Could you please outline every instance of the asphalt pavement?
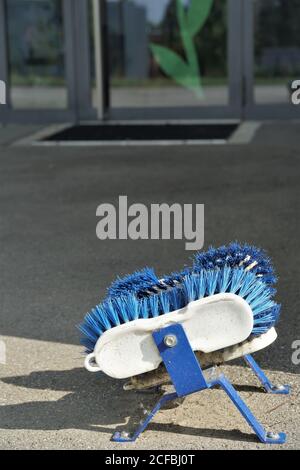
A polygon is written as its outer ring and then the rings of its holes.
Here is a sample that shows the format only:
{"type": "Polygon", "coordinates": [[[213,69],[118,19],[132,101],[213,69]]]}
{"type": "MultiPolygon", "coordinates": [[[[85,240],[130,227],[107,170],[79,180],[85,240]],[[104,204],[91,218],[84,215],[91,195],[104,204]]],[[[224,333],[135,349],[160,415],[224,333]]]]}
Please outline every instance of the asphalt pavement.
{"type": "MultiPolygon", "coordinates": [[[[205,249],[210,245],[217,246],[235,240],[245,241],[265,248],[273,259],[279,277],[277,298],[282,305],[281,319],[277,328],[278,340],[272,345],[254,356],[275,382],[292,383],[293,391],[290,397],[263,394],[255,377],[240,363],[225,366],[224,370],[258,417],[268,429],[288,432],[288,442],[284,448],[300,448],[299,366],[292,362],[292,342],[300,340],[299,301],[299,228],[300,122],[265,123],[249,145],[100,147],[33,147],[12,145],[15,140],[33,132],[37,128],[12,126],[0,129],[0,260],[1,272],[0,295],[0,340],[6,345],[6,364],[0,364],[0,449],[23,448],[120,448],[120,444],[114,444],[109,440],[113,430],[123,426],[137,414],[140,401],[150,402],[156,398],[123,391],[121,382],[100,374],[90,374],[83,369],[83,358],[76,325],[90,308],[100,301],[113,278],[147,265],[153,266],[160,275],[182,268],[193,252],[185,251],[185,240],[114,240],[100,241],[96,236],[96,207],[105,202],[117,205],[119,195],[127,195],[129,204],[178,203],[205,204],[205,249]]],[[[223,392],[215,390],[192,395],[178,408],[162,411],[137,443],[124,446],[131,449],[265,448],[253,438],[251,430],[234,409],[223,392]]]]}

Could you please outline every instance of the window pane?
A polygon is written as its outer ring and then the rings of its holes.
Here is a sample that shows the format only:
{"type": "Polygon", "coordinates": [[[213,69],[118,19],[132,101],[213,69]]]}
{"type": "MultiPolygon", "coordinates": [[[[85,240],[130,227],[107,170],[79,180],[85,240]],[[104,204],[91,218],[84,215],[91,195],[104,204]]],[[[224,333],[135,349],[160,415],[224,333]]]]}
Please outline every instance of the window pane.
{"type": "Polygon", "coordinates": [[[62,0],[6,0],[8,23],[8,35],[12,105],[16,108],[67,108],[67,93],[65,79],[65,59],[63,25],[62,0]]]}
{"type": "Polygon", "coordinates": [[[129,107],[192,107],[212,105],[226,105],[228,101],[227,58],[227,0],[211,0],[211,2],[200,2],[196,0],[122,0],[109,0],[106,2],[108,33],[108,53],[110,80],[110,98],[112,108],[129,107]],[[208,5],[207,11],[202,5],[208,5]]]}
{"type": "Polygon", "coordinates": [[[286,103],[290,102],[290,90],[291,82],[300,76],[300,31],[299,27],[300,17],[300,4],[299,0],[255,0],[255,102],[268,104],[277,103],[286,103]]]}

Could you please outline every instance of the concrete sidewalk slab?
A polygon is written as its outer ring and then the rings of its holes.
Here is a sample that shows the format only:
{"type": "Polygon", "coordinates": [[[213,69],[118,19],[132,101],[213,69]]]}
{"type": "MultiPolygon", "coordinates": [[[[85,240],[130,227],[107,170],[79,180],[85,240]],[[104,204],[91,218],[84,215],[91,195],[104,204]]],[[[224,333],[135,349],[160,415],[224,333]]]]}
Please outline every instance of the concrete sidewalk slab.
{"type": "Polygon", "coordinates": [[[123,444],[113,443],[110,439],[115,428],[122,429],[127,428],[126,424],[129,419],[131,428],[142,416],[140,409],[141,402],[147,409],[157,401],[157,396],[143,393],[126,392],[122,390],[123,381],[114,380],[101,373],[90,374],[82,368],[81,347],[75,346],[7,337],[7,365],[0,368],[1,385],[0,392],[0,449],[141,449],[260,449],[273,448],[295,449],[300,447],[299,423],[300,417],[300,380],[297,374],[267,371],[274,383],[287,382],[292,385],[292,394],[288,396],[271,395],[264,393],[254,375],[246,367],[226,365],[220,369],[230,378],[245,401],[267,429],[276,432],[285,431],[288,435],[288,442],[283,446],[267,446],[258,442],[251,429],[236,410],[224,392],[216,389],[202,392],[189,396],[179,407],[163,410],[158,414],[141,437],[135,443],[123,444]]]}

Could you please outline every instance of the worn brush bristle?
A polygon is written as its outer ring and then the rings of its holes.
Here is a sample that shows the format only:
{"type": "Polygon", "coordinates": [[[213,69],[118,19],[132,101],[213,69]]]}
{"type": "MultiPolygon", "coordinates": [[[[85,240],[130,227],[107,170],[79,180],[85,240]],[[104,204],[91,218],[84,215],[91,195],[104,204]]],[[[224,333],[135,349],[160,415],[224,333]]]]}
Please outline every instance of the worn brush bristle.
{"type": "Polygon", "coordinates": [[[223,246],[216,248],[211,247],[208,251],[196,253],[194,257],[193,269],[196,271],[200,271],[202,269],[214,269],[217,267],[222,268],[226,266],[235,267],[242,267],[245,269],[249,269],[262,279],[266,284],[272,284],[276,282],[276,279],[271,261],[263,250],[247,244],[241,244],[234,242],[227,246],[223,246]]]}
{"type": "Polygon", "coordinates": [[[132,274],[127,275],[122,278],[118,277],[111,285],[108,289],[108,295],[113,297],[130,293],[141,294],[156,285],[156,284],[160,282],[153,269],[146,266],[143,270],[137,271],[132,274]]]}
{"type": "Polygon", "coordinates": [[[190,302],[222,292],[234,293],[244,298],[251,307],[254,318],[254,325],[252,334],[257,335],[264,333],[274,325],[279,316],[280,307],[271,299],[276,291],[263,281],[253,270],[248,271],[242,266],[233,266],[225,265],[214,269],[201,269],[187,274],[179,273],[173,275],[173,282],[169,276],[167,289],[165,281],[156,283],[156,289],[145,290],[143,285],[143,296],[139,295],[140,289],[132,289],[131,283],[129,293],[110,297],[87,314],[84,321],[79,327],[83,335],[82,342],[86,348],[87,352],[93,351],[95,344],[104,331],[123,323],[142,318],[146,319],[156,317],[187,306],[190,302]]]}

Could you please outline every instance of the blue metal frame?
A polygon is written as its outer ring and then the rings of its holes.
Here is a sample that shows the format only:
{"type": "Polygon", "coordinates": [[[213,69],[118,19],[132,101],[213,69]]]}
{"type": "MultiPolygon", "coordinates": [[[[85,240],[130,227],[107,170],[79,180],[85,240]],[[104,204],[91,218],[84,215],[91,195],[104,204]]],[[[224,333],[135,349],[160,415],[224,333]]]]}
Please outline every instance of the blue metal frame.
{"type": "Polygon", "coordinates": [[[157,331],[153,332],[153,337],[160,354],[164,362],[166,368],[170,376],[178,397],[182,397],[207,388],[208,386],[199,363],[191,347],[184,331],[181,325],[175,324],[157,331]],[[174,347],[169,347],[165,344],[164,340],[166,336],[176,338],[177,343],[174,347]]]}
{"type": "MultiPolygon", "coordinates": [[[[222,373],[216,373],[216,368],[203,372],[187,338],[182,325],[178,324],[174,324],[152,333],[153,338],[168,372],[175,389],[174,393],[165,394],[141,423],[137,430],[132,434],[125,432],[116,432],[111,439],[116,442],[134,442],[146,428],[152,419],[165,403],[178,397],[182,397],[202,390],[220,386],[226,393],[251,427],[259,439],[262,443],[281,444],[285,442],[287,436],[283,433],[278,433],[266,432],[264,428],[261,424],[255,417],[229,381],[222,373]]],[[[284,392],[282,387],[277,388],[277,392],[251,356],[247,355],[245,359],[262,383],[267,391],[274,393],[288,393],[290,388],[284,385],[284,392]]]]}
{"type": "Polygon", "coordinates": [[[284,385],[273,385],[256,362],[251,355],[245,355],[244,358],[245,361],[250,367],[261,383],[267,393],[278,394],[289,394],[290,390],[290,386],[286,384],[284,385]]]}

